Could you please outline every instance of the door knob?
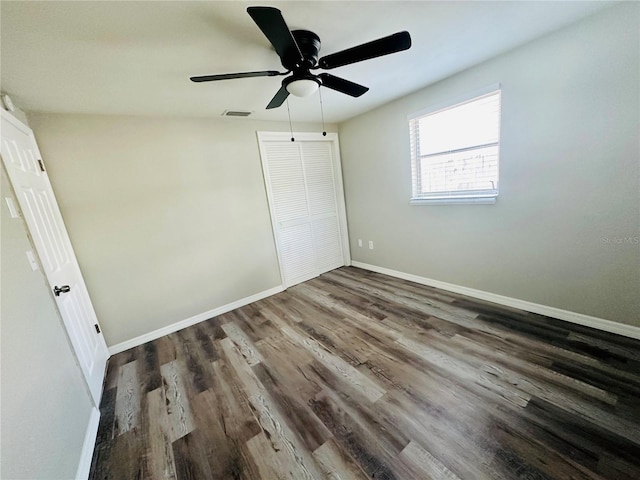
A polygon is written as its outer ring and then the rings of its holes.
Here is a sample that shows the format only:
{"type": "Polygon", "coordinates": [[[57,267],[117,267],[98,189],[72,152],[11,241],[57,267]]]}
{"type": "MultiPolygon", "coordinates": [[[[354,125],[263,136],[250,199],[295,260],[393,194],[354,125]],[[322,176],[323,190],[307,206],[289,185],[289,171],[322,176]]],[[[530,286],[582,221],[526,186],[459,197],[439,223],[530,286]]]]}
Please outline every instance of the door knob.
{"type": "Polygon", "coordinates": [[[55,296],[60,296],[61,293],[68,293],[70,290],[70,286],[66,285],[65,285],[61,287],[55,286],[54,288],[54,292],[55,296]]]}

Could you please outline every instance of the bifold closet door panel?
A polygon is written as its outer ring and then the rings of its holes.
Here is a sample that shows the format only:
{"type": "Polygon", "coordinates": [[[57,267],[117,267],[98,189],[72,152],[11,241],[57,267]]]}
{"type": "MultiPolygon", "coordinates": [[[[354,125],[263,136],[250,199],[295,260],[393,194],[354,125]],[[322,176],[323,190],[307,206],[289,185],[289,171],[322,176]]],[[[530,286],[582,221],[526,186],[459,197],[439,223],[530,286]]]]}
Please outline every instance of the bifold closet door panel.
{"type": "Polygon", "coordinates": [[[286,287],[305,281],[318,275],[316,266],[314,245],[309,204],[306,189],[304,170],[299,144],[283,142],[267,142],[264,150],[266,154],[265,158],[269,181],[272,216],[274,215],[275,236],[280,264],[286,287]]]}
{"type": "Polygon", "coordinates": [[[333,168],[332,147],[330,142],[310,142],[301,142],[301,147],[305,177],[313,234],[316,262],[318,274],[324,273],[344,265],[337,203],[335,173],[333,168]]]}
{"type": "Polygon", "coordinates": [[[260,146],[274,233],[281,271],[285,288],[304,281],[344,265],[343,242],[338,207],[338,195],[342,195],[342,191],[337,191],[337,173],[333,156],[334,142],[329,140],[300,140],[294,142],[286,141],[262,140],[260,146]]]}

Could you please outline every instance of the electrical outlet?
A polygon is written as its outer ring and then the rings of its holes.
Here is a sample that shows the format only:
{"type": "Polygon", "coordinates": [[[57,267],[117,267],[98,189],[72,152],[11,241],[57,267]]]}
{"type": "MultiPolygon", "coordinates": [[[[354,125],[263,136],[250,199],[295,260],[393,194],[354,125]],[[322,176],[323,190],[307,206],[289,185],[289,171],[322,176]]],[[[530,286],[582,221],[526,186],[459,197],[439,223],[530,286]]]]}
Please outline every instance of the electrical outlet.
{"type": "Polygon", "coordinates": [[[358,247],[362,247],[363,246],[362,239],[358,239],[357,241],[358,245],[358,247]]]}
{"type": "Polygon", "coordinates": [[[372,240],[369,240],[368,245],[369,249],[373,250],[374,249],[374,245],[372,240]]]}

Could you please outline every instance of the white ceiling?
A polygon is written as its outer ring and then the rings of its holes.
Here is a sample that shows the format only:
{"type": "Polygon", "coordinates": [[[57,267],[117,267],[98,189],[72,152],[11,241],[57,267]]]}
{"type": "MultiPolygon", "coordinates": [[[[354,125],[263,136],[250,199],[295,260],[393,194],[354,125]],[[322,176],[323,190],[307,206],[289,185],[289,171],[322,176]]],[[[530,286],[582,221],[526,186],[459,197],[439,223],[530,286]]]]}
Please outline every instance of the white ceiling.
{"type": "MultiPolygon", "coordinates": [[[[280,9],[290,29],[301,28],[314,31],[322,40],[321,56],[403,30],[409,30],[414,46],[408,51],[336,69],[331,73],[370,87],[370,91],[357,99],[323,88],[325,121],[336,123],[419,89],[610,6],[613,2],[554,1],[475,1],[471,2],[397,1],[358,2],[332,1],[260,2],[223,1],[113,2],[85,1],[1,2],[1,86],[27,111],[147,115],[220,116],[225,109],[253,111],[252,119],[287,120],[286,106],[268,112],[265,107],[280,86],[281,77],[252,78],[195,84],[189,81],[189,76],[246,71],[282,69],[275,51],[246,12],[247,5],[271,5],[280,9]]],[[[321,114],[317,95],[304,99],[289,97],[293,121],[318,121],[321,114]]]]}

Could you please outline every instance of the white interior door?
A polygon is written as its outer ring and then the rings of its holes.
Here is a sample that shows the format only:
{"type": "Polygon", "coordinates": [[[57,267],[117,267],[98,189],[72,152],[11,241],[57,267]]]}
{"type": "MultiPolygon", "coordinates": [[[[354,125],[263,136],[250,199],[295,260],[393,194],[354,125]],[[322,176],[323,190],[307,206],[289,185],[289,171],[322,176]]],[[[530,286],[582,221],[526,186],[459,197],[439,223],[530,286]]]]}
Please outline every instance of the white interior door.
{"type": "Polygon", "coordinates": [[[325,137],[318,134],[296,134],[296,141],[292,142],[286,133],[259,132],[258,136],[272,221],[278,254],[283,284],[285,288],[307,280],[325,272],[350,263],[337,134],[329,134],[325,137]]]}
{"type": "Polygon", "coordinates": [[[105,367],[109,354],[64,224],[32,131],[24,124],[2,111],[1,155],[47,279],[52,291],[71,343],[95,404],[99,406],[105,367]]]}

